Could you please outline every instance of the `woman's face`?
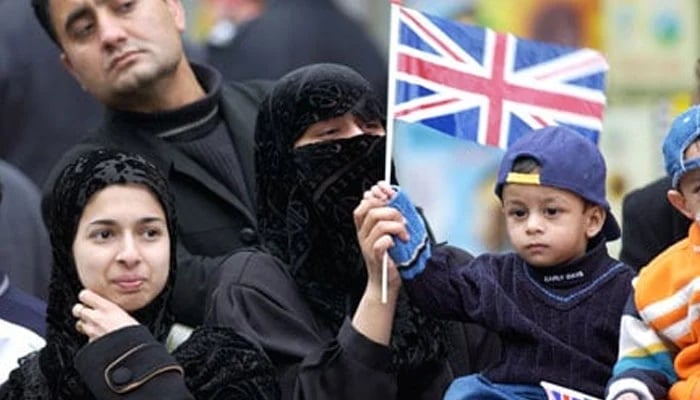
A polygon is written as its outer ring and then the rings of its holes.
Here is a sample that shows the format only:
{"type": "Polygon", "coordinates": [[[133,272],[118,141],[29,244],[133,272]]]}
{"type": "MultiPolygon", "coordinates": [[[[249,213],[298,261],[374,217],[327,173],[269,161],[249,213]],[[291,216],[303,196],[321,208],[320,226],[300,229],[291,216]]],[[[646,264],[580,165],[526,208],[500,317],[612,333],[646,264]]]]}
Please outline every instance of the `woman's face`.
{"type": "Polygon", "coordinates": [[[298,148],[310,144],[339,139],[345,139],[364,134],[369,134],[383,136],[385,132],[380,120],[364,122],[349,112],[341,116],[317,122],[309,126],[294,143],[294,148],[298,148]]]}
{"type": "Polygon", "coordinates": [[[84,286],[118,305],[126,311],[135,311],[142,308],[152,301],[164,288],[168,277],[170,266],[170,239],[165,215],[162,207],[152,192],[143,185],[129,184],[108,186],[92,195],[85,207],[81,216],[72,249],[80,281],[84,286]]]}

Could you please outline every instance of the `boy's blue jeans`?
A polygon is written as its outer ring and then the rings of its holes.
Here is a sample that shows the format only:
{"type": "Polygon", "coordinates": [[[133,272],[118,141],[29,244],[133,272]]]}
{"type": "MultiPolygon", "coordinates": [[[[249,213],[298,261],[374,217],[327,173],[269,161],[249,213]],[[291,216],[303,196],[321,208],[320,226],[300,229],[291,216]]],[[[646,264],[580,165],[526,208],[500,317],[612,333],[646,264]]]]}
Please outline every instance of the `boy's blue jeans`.
{"type": "Polygon", "coordinates": [[[479,374],[472,374],[454,380],[447,390],[443,400],[547,400],[547,396],[543,388],[539,386],[511,384],[504,384],[494,383],[479,374]]]}

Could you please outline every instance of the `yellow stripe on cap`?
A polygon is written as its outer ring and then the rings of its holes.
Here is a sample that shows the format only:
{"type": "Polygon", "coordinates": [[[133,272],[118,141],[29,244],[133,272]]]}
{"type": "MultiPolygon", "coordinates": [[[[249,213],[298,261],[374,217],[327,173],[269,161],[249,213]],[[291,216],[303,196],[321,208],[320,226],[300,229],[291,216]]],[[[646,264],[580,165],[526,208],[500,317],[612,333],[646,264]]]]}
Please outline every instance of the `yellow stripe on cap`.
{"type": "Polygon", "coordinates": [[[506,178],[507,183],[529,184],[536,185],[540,185],[540,175],[536,173],[534,174],[527,173],[523,173],[509,172],[506,178]]]}

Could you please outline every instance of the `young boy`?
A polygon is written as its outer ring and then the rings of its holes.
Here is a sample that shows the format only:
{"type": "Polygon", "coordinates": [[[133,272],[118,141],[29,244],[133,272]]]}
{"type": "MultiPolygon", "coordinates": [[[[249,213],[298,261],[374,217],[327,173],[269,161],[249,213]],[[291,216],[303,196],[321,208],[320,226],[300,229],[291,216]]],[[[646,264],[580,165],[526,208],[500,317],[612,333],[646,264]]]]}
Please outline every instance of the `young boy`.
{"type": "Polygon", "coordinates": [[[381,255],[388,250],[397,265],[413,302],[428,313],[442,318],[477,322],[500,334],[503,342],[503,356],[499,363],[480,374],[457,378],[449,388],[444,399],[547,399],[539,383],[546,381],[600,397],[611,374],[618,346],[619,320],[626,300],[631,290],[632,269],[608,255],[605,241],[619,238],[621,232],[605,197],[606,167],[602,156],[594,144],[583,136],[564,127],[548,127],[524,135],[508,149],[501,163],[495,190],[502,202],[509,237],[516,252],[504,254],[484,254],[462,265],[455,265],[448,253],[437,246],[428,259],[429,246],[423,244],[424,227],[414,208],[400,190],[396,196],[386,185],[374,186],[355,212],[359,237],[366,259],[371,260],[372,268],[380,268],[381,255]],[[387,240],[388,235],[404,237],[405,230],[409,233],[409,241],[387,240]],[[406,225],[397,230],[395,221],[405,221],[406,225]],[[394,208],[377,207],[387,202],[394,208]]]}
{"type": "Polygon", "coordinates": [[[700,298],[700,199],[700,106],[693,106],[675,119],[663,143],[663,152],[667,174],[672,178],[672,187],[667,194],[667,198],[674,207],[694,222],[689,229],[688,236],[661,253],[642,269],[634,284],[634,289],[622,318],[619,359],[614,368],[614,375],[609,384],[606,399],[653,399],[668,398],[672,400],[700,399],[700,316],[698,305],[700,298]]]}

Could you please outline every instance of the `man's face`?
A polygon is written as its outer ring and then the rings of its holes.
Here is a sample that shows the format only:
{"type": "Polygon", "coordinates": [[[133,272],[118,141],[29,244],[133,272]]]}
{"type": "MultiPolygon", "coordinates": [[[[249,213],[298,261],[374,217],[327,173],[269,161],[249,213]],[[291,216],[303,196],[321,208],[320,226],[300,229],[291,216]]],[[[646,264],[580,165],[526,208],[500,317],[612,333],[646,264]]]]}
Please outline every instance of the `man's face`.
{"type": "Polygon", "coordinates": [[[180,36],[185,28],[185,15],[180,0],[50,0],[50,11],[52,22],[63,50],[62,61],[85,90],[107,105],[118,107],[136,98],[153,98],[155,92],[168,85],[168,78],[172,77],[179,64],[184,61],[180,36]]]}

